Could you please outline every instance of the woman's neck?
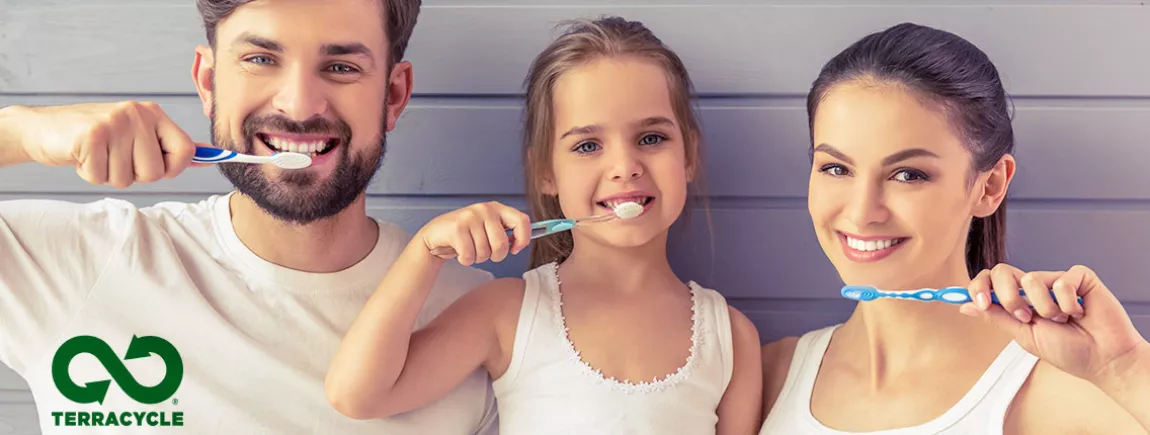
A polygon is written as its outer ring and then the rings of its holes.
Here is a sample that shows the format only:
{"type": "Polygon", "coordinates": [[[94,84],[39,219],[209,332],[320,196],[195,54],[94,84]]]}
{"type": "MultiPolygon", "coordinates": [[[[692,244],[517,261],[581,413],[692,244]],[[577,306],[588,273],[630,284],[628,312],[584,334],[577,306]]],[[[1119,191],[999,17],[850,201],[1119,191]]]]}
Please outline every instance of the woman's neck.
{"type": "MultiPolygon", "coordinates": [[[[995,355],[1010,339],[983,320],[961,314],[957,305],[935,302],[924,302],[890,299],[859,303],[854,312],[834,336],[838,355],[853,356],[855,369],[870,376],[872,385],[880,386],[888,376],[923,368],[935,368],[961,360],[978,361],[986,359],[987,355],[995,355]]],[[[966,286],[970,280],[964,263],[959,263],[914,283],[913,288],[941,288],[949,286],[966,286]]]]}
{"type": "Polygon", "coordinates": [[[666,233],[641,246],[626,248],[606,245],[587,238],[576,238],[571,255],[562,264],[562,272],[564,283],[583,288],[594,288],[619,292],[633,292],[648,289],[665,288],[670,285],[682,285],[682,281],[676,277],[667,258],[666,233]]]}

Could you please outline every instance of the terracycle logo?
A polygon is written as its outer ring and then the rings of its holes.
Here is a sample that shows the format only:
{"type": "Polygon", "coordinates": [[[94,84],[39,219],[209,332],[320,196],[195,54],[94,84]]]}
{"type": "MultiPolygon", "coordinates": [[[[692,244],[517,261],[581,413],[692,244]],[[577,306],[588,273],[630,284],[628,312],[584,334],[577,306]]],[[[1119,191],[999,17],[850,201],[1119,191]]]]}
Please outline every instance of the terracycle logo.
{"type": "MultiPolygon", "coordinates": [[[[154,354],[164,362],[165,372],[163,379],[154,386],[142,385],[127,368],[111,347],[99,338],[87,335],[70,338],[59,347],[52,360],[52,376],[57,389],[65,398],[79,404],[103,403],[113,380],[128,397],[143,405],[154,405],[167,401],[176,393],[183,379],[184,369],[182,358],[174,346],[165,339],[155,336],[133,336],[124,355],[123,360],[146,358],[154,354]],[[81,386],[71,379],[68,368],[72,360],[82,354],[93,355],[107,371],[111,379],[89,382],[81,386]]],[[[56,426],[95,426],[99,427],[118,426],[183,426],[183,411],[116,410],[112,411],[51,411],[56,426]]],[[[179,402],[173,399],[171,403],[175,405],[179,402]]]]}

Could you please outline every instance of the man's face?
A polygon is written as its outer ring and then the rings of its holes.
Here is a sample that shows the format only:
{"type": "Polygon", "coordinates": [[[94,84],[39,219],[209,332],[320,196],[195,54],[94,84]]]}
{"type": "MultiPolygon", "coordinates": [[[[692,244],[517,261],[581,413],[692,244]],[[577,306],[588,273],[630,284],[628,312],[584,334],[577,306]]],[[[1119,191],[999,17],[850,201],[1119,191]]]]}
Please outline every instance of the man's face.
{"type": "Polygon", "coordinates": [[[272,215],[290,223],[305,224],[336,215],[360,197],[383,161],[387,133],[409,95],[406,76],[411,72],[406,63],[397,66],[396,81],[388,67],[388,45],[380,1],[374,0],[257,0],[240,7],[217,27],[217,46],[213,52],[201,47],[199,54],[206,60],[197,62],[196,79],[211,119],[213,143],[218,147],[255,155],[268,155],[285,151],[310,154],[313,165],[301,170],[281,169],[272,165],[220,164],[218,169],[243,193],[272,215]]]}

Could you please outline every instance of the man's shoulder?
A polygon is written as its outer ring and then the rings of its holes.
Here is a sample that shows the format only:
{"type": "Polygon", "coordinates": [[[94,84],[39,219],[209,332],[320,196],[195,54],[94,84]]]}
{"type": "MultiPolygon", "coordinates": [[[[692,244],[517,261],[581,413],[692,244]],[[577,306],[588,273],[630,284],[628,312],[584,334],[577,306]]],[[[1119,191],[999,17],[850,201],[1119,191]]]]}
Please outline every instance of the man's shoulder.
{"type": "MultiPolygon", "coordinates": [[[[453,260],[445,261],[441,268],[426,302],[419,323],[425,323],[444,310],[463,295],[494,280],[494,274],[480,268],[464,266],[453,260]]],[[[376,219],[379,229],[382,243],[389,252],[386,258],[394,261],[414,236],[395,223],[376,219]]]]}

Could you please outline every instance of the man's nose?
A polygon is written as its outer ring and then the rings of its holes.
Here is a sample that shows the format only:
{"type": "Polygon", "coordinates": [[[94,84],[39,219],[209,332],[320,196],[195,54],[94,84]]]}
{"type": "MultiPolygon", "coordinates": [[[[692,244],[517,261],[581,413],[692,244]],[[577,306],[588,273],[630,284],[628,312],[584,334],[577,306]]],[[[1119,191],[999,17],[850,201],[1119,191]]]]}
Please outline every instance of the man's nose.
{"type": "Polygon", "coordinates": [[[279,91],[273,101],[273,107],[278,111],[290,119],[301,122],[321,115],[327,111],[327,99],[322,82],[319,77],[304,71],[300,68],[295,68],[286,75],[279,91]]]}

